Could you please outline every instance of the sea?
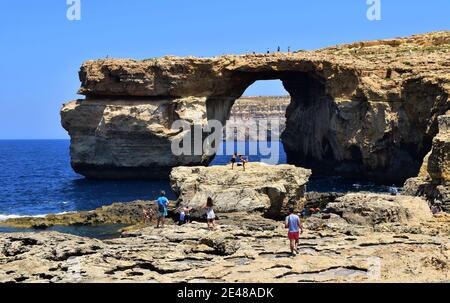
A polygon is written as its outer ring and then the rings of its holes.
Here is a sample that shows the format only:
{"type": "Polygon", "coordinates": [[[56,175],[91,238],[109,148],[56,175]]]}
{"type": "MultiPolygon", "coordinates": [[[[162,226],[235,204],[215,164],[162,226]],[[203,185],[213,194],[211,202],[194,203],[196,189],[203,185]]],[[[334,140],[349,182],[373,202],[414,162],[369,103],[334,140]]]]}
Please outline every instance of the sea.
{"type": "MultiPolygon", "coordinates": [[[[24,216],[40,216],[93,209],[116,202],[128,202],[138,200],[154,200],[161,190],[165,190],[170,199],[175,199],[176,195],[172,191],[168,180],[97,180],[87,179],[75,173],[71,168],[69,150],[71,140],[0,140],[0,220],[24,216]]],[[[388,188],[371,183],[334,177],[313,177],[308,186],[309,191],[335,191],[339,192],[360,191],[388,192],[388,188]]],[[[229,162],[232,150],[245,154],[249,151],[250,142],[223,142],[219,149],[222,153],[218,154],[210,165],[224,165],[229,162]],[[233,143],[233,149],[228,147],[233,143]]],[[[277,161],[280,165],[286,163],[286,156],[281,142],[271,142],[268,147],[278,150],[279,156],[277,161]]],[[[248,156],[251,162],[265,161],[270,159],[262,155],[258,150],[255,155],[248,156]]],[[[80,227],[77,234],[83,234],[87,232],[80,227]]],[[[100,233],[108,234],[108,231],[100,229],[100,233]]],[[[0,228],[0,232],[9,230],[0,228]]]]}

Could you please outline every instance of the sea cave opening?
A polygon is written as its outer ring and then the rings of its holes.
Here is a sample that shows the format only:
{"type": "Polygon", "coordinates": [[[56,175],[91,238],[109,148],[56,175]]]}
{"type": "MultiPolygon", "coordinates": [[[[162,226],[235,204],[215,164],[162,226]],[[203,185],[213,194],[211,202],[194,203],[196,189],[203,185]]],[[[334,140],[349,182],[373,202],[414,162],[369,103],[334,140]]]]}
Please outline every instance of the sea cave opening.
{"type": "MultiPolygon", "coordinates": [[[[313,174],[309,184],[309,190],[320,191],[333,191],[340,192],[365,190],[372,191],[387,191],[387,184],[378,183],[357,172],[363,172],[363,167],[361,151],[358,144],[345,149],[338,141],[335,126],[339,111],[336,100],[327,89],[327,80],[319,73],[315,71],[294,72],[286,71],[260,71],[249,73],[241,72],[236,75],[229,87],[228,91],[207,100],[207,118],[220,120],[227,130],[226,139],[216,148],[218,152],[209,165],[221,165],[229,163],[233,152],[248,156],[251,162],[265,162],[269,164],[291,164],[301,167],[312,169],[313,174]],[[278,119],[279,123],[278,136],[262,138],[250,120],[259,122],[268,119],[278,119]],[[240,129],[241,133],[236,133],[236,129],[240,129]],[[265,153],[261,153],[261,145],[265,153]]],[[[368,100],[349,99],[347,102],[364,110],[368,100]]],[[[274,131],[269,121],[268,131],[274,131]]]]}

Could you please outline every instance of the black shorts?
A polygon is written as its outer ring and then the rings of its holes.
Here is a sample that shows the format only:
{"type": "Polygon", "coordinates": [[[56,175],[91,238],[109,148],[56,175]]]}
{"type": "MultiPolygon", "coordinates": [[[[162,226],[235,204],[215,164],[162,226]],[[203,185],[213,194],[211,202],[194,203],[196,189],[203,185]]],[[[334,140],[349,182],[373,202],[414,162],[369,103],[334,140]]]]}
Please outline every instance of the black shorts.
{"type": "Polygon", "coordinates": [[[236,159],[231,159],[231,163],[236,163],[236,159]]]}

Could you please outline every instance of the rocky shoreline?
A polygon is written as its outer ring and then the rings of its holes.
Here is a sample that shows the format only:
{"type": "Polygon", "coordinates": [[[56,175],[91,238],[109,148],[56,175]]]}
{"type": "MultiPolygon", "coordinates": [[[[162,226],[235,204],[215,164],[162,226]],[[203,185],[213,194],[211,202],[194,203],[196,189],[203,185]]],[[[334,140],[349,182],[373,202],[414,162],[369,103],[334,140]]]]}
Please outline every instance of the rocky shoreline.
{"type": "Polygon", "coordinates": [[[142,223],[142,207],[154,207],[153,201],[138,201],[130,203],[116,203],[93,211],[49,216],[42,218],[20,218],[2,222],[3,225],[38,228],[41,232],[0,234],[0,282],[260,282],[450,282],[450,214],[444,213],[432,216],[427,201],[419,197],[368,193],[326,194],[304,193],[301,189],[309,177],[309,170],[284,166],[281,173],[273,167],[254,164],[245,173],[232,171],[229,167],[191,168],[177,168],[172,173],[172,185],[178,189],[179,199],[171,203],[172,218],[164,228],[156,228],[154,221],[142,223]],[[300,253],[296,256],[289,255],[287,233],[280,218],[286,211],[285,206],[297,198],[297,209],[318,203],[327,203],[324,212],[303,218],[305,230],[300,239],[300,253]],[[177,225],[177,207],[189,205],[196,207],[196,196],[215,193],[215,205],[218,215],[218,229],[210,232],[200,216],[190,224],[177,225]],[[51,225],[95,225],[116,223],[129,224],[118,238],[102,240],[46,231],[51,225]],[[244,202],[250,197],[257,204],[262,201],[266,203],[254,208],[244,202]],[[236,195],[234,191],[244,186],[251,195],[236,195]],[[268,211],[281,201],[277,216],[268,211]],[[245,208],[234,207],[241,197],[245,208]],[[199,179],[203,180],[205,188],[195,184],[199,179]],[[221,179],[208,178],[218,173],[222,175],[221,179]],[[289,181],[289,173],[297,182],[289,181]]]}
{"type": "Polygon", "coordinates": [[[393,222],[377,224],[373,226],[350,224],[338,215],[308,218],[305,223],[305,233],[301,236],[300,254],[295,257],[289,256],[288,244],[282,222],[264,218],[257,214],[239,213],[231,213],[220,216],[218,231],[207,231],[206,224],[197,222],[181,226],[170,224],[163,229],[158,229],[153,226],[139,227],[123,232],[121,238],[102,241],[53,232],[1,234],[0,239],[0,282],[7,282],[232,282],[421,282],[449,282],[450,245],[449,240],[450,215],[442,214],[426,221],[410,223],[393,222]]]}
{"type": "Polygon", "coordinates": [[[350,44],[306,52],[200,58],[166,57],[141,61],[109,59],[85,62],[80,70],[81,92],[87,98],[66,103],[61,110],[62,124],[71,136],[71,164],[75,171],[88,177],[112,179],[170,177],[172,187],[179,198],[170,205],[171,220],[163,230],[142,222],[142,208],[154,208],[154,201],[116,203],[96,210],[37,218],[19,218],[1,222],[0,225],[40,230],[39,233],[0,233],[0,282],[380,282],[450,282],[450,217],[448,213],[431,214],[429,203],[441,200],[444,211],[449,209],[449,144],[450,140],[449,69],[450,32],[445,31],[403,38],[350,44]],[[275,116],[286,109],[282,139],[289,162],[309,169],[289,165],[271,166],[251,162],[245,171],[240,168],[195,166],[208,164],[213,156],[199,155],[174,155],[169,151],[173,139],[192,136],[171,128],[172,121],[181,119],[193,126],[206,124],[211,120],[227,121],[233,113],[232,106],[246,88],[256,80],[280,79],[290,95],[289,106],[286,99],[279,100],[279,107],[253,105],[261,100],[250,100],[233,110],[264,118],[275,116]],[[370,193],[317,193],[305,192],[311,170],[343,176],[350,175],[377,181],[403,183],[407,177],[404,194],[395,196],[370,193]],[[299,213],[304,207],[320,207],[324,212],[304,218],[305,233],[301,236],[299,256],[290,256],[282,219],[291,206],[299,213]],[[102,240],[46,231],[51,226],[97,226],[107,224],[126,224],[119,238],[102,240]],[[208,196],[213,198],[219,218],[217,231],[209,231],[202,219],[202,206],[208,196]],[[194,223],[180,226],[176,224],[178,208],[186,206],[193,208],[194,223]]]}

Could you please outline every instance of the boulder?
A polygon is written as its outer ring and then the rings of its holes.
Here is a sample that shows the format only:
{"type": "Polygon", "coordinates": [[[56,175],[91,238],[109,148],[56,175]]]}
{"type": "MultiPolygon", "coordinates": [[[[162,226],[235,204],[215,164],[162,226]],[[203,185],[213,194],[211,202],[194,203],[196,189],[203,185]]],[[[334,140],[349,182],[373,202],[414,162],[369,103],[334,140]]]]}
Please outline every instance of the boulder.
{"type": "Polygon", "coordinates": [[[374,225],[384,223],[392,223],[396,222],[408,224],[427,221],[432,219],[432,215],[427,203],[423,198],[400,195],[394,196],[383,194],[351,193],[337,199],[337,202],[329,203],[327,207],[328,212],[339,215],[349,223],[360,225],[374,225]]]}
{"type": "Polygon", "coordinates": [[[214,210],[219,213],[237,212],[241,211],[248,212],[260,211],[275,217],[286,214],[290,205],[299,209],[303,206],[303,198],[306,184],[311,174],[310,170],[289,165],[280,165],[274,166],[261,163],[248,163],[246,171],[243,171],[241,167],[236,167],[232,170],[231,165],[206,167],[178,167],[173,169],[170,176],[172,189],[178,194],[178,206],[185,206],[194,208],[194,216],[201,216],[203,213],[202,209],[208,197],[212,198],[214,202],[214,210]]]}

